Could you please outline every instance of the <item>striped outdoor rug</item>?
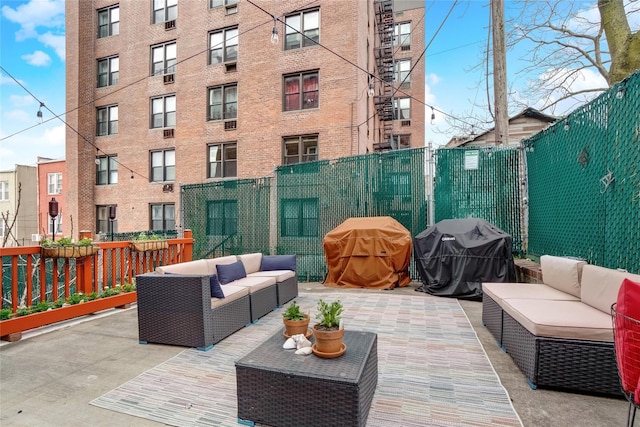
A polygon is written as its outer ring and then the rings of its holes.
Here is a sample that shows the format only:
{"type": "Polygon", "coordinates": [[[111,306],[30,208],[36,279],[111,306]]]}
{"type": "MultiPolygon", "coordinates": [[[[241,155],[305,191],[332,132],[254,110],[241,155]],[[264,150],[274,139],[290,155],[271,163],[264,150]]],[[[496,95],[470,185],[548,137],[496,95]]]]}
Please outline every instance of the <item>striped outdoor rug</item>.
{"type": "MultiPolygon", "coordinates": [[[[385,293],[343,293],[315,294],[302,292],[296,300],[305,311],[310,310],[313,317],[318,298],[329,301],[340,299],[345,306],[344,321],[346,329],[369,331],[378,333],[378,383],[367,421],[367,426],[404,426],[523,426],[458,301],[424,294],[408,295],[393,295],[385,293]]],[[[268,337],[282,328],[281,309],[262,318],[259,322],[237,332],[205,352],[189,349],[92,401],[92,405],[175,426],[237,426],[235,362],[268,337]]]]}

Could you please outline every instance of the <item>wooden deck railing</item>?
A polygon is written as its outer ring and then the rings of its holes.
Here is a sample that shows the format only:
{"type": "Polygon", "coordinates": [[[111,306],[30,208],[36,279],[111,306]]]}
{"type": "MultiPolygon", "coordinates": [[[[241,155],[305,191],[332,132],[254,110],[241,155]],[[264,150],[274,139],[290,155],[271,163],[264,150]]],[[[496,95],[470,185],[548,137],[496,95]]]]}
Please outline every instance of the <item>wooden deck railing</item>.
{"type": "Polygon", "coordinates": [[[24,315],[15,315],[23,311],[29,311],[42,302],[47,301],[52,303],[69,297],[74,294],[100,294],[109,289],[123,289],[128,284],[134,284],[136,275],[155,270],[157,266],[190,261],[192,257],[193,238],[191,230],[185,230],[184,237],[168,240],[168,248],[146,252],[133,251],[130,242],[126,241],[96,243],[99,249],[95,254],[79,258],[52,258],[42,257],[40,246],[0,248],[0,257],[2,264],[0,271],[0,293],[1,309],[11,309],[12,317],[6,320],[0,320],[0,338],[10,340],[19,339],[23,331],[89,314],[106,309],[125,306],[136,301],[136,292],[121,292],[116,295],[94,299],[80,304],[75,304],[24,315]]]}

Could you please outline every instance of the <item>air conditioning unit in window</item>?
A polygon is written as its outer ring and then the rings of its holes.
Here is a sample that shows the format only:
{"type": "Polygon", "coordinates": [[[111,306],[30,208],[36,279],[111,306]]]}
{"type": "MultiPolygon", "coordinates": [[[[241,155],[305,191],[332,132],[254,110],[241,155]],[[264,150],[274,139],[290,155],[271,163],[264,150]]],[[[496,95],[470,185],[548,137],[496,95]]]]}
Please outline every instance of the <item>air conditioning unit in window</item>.
{"type": "Polygon", "coordinates": [[[405,120],[401,121],[401,126],[411,126],[411,121],[409,120],[405,120]]]}
{"type": "Polygon", "coordinates": [[[41,241],[41,236],[38,234],[32,234],[31,239],[33,242],[37,242],[41,241]]]}
{"type": "Polygon", "coordinates": [[[175,79],[175,75],[173,73],[171,74],[165,74],[163,77],[164,84],[169,84],[174,83],[175,79]]]}
{"type": "Polygon", "coordinates": [[[409,51],[411,49],[410,45],[402,45],[401,47],[401,51],[409,51]]]}
{"type": "Polygon", "coordinates": [[[235,120],[229,120],[224,122],[224,129],[227,130],[232,130],[237,129],[237,121],[235,120]]]}
{"type": "Polygon", "coordinates": [[[225,64],[225,71],[228,72],[236,72],[237,70],[237,64],[236,62],[233,62],[225,64]]]}
{"type": "Polygon", "coordinates": [[[163,192],[167,193],[169,192],[173,192],[174,187],[173,183],[168,183],[163,185],[163,192]]]}
{"type": "Polygon", "coordinates": [[[166,21],[165,24],[165,30],[171,30],[176,28],[176,20],[174,19],[175,20],[166,21]]]}
{"type": "Polygon", "coordinates": [[[164,138],[173,138],[174,136],[174,130],[173,128],[163,129],[163,134],[164,138]]]}

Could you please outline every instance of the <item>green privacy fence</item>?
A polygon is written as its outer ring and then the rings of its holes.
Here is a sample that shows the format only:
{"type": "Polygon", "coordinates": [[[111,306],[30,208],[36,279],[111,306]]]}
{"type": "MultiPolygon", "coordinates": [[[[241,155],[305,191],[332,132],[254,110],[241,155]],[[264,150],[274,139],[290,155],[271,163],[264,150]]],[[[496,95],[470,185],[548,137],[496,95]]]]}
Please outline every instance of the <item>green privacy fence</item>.
{"type": "Polygon", "coordinates": [[[588,104],[578,109],[553,126],[525,141],[528,168],[530,205],[529,212],[529,252],[538,255],[546,254],[565,255],[583,258],[590,263],[612,268],[621,268],[640,274],[640,72],[636,72],[588,104]]]}
{"type": "Polygon", "coordinates": [[[437,161],[434,192],[435,202],[435,222],[445,219],[470,218],[481,218],[496,226],[512,236],[513,252],[522,253],[523,245],[522,221],[523,215],[521,207],[522,194],[521,163],[521,157],[519,148],[492,147],[490,148],[468,148],[440,149],[436,151],[437,161]]]}
{"type": "Polygon", "coordinates": [[[390,216],[401,222],[414,236],[426,228],[425,175],[425,150],[421,148],[348,157],[335,160],[327,160],[277,167],[274,178],[265,178],[227,181],[181,186],[184,227],[192,230],[194,238],[194,259],[251,252],[286,254],[297,253],[299,279],[305,280],[321,280],[327,272],[322,242],[324,235],[349,217],[390,216]]]}

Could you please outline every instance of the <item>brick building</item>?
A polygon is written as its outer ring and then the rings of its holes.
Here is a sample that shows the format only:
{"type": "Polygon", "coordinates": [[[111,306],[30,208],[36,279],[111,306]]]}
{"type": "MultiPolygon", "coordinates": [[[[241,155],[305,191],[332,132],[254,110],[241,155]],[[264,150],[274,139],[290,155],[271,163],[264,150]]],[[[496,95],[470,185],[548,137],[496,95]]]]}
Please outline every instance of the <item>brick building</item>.
{"type": "Polygon", "coordinates": [[[271,176],[279,165],[370,153],[375,151],[424,146],[424,62],[418,60],[424,48],[424,1],[360,0],[355,1],[179,0],[91,0],[66,2],[67,123],[66,148],[66,217],[72,214],[78,230],[108,231],[108,214],[110,205],[117,205],[117,231],[174,229],[179,223],[179,185],[219,180],[271,176]],[[270,40],[277,29],[278,41],[270,40]]]}

